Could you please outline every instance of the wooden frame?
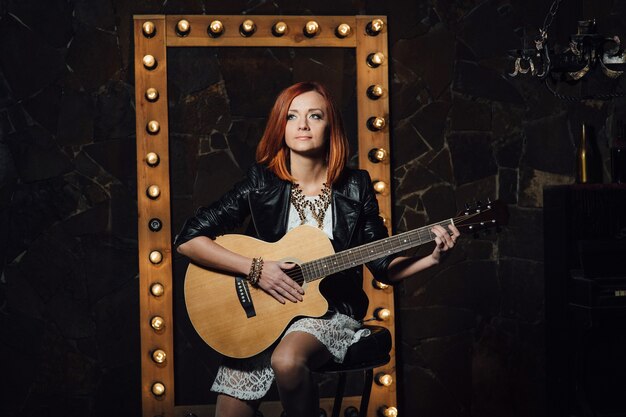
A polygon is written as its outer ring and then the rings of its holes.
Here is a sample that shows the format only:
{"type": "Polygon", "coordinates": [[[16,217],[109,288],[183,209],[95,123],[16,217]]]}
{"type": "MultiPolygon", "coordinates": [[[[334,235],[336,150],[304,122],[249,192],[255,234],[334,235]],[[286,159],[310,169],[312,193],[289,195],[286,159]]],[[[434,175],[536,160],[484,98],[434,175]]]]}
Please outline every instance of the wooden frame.
{"type": "MultiPolygon", "coordinates": [[[[141,360],[142,374],[142,408],[144,417],[182,415],[203,410],[202,406],[175,406],[174,397],[172,262],[170,210],[167,79],[167,47],[184,47],[197,46],[216,47],[235,46],[356,48],[359,157],[360,167],[368,170],[375,182],[381,213],[389,229],[392,209],[390,194],[391,177],[389,165],[389,125],[388,66],[386,16],[228,16],[136,15],[134,20],[137,167],[139,240],[141,360]],[[256,27],[254,34],[246,37],[239,32],[244,19],[253,21],[256,27]],[[219,37],[210,36],[207,29],[215,21],[220,21],[224,30],[219,37]],[[278,38],[271,30],[278,21],[287,24],[288,31],[278,38]],[[318,30],[314,36],[305,36],[303,29],[310,22],[317,22],[318,30]],[[338,27],[343,24],[350,25],[349,35],[342,37],[338,34],[338,27]],[[380,86],[382,95],[376,98],[367,91],[372,86],[380,86]],[[371,58],[383,58],[378,66],[367,64],[371,58]],[[375,153],[382,161],[374,158],[375,153]]],[[[390,314],[383,322],[395,337],[393,295],[392,289],[376,287],[367,270],[364,276],[364,288],[370,300],[369,318],[384,307],[390,314]]],[[[382,407],[396,407],[396,383],[389,386],[375,385],[372,390],[368,416],[377,416],[382,407]]],[[[379,371],[390,375],[395,380],[395,345],[391,352],[391,362],[379,371]]],[[[265,404],[262,409],[269,413],[281,410],[276,404],[265,404]]],[[[344,399],[344,407],[358,404],[358,397],[344,399]]],[[[332,399],[323,399],[322,405],[329,412],[332,405],[332,399]]]]}

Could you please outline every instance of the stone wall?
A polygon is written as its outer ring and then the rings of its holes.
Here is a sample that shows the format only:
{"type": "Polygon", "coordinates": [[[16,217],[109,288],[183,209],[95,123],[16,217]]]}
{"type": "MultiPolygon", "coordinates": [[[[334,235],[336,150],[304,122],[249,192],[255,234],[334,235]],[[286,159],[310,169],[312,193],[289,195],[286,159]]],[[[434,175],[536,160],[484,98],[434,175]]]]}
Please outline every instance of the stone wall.
{"type": "MultiPolygon", "coordinates": [[[[505,56],[541,25],[550,4],[543,1],[496,0],[336,1],[240,1],[8,0],[0,4],[0,359],[3,381],[0,391],[0,414],[8,416],[139,415],[139,359],[136,194],[132,14],[382,14],[388,16],[392,121],[395,231],[400,232],[452,216],[469,200],[498,198],[509,204],[511,222],[501,233],[466,238],[442,265],[397,286],[399,405],[402,416],[538,416],[545,410],[544,288],[542,222],[542,186],[573,182],[575,148],[582,121],[594,126],[608,181],[607,150],[615,119],[624,119],[624,100],[559,101],[536,80],[505,77],[513,68],[505,56]]],[[[340,98],[346,116],[355,108],[350,92],[355,73],[349,52],[285,51],[258,49],[244,54],[246,66],[234,51],[180,51],[176,79],[168,86],[171,104],[173,176],[175,184],[174,228],[198,204],[206,203],[246,169],[263,123],[268,103],[251,104],[249,91],[267,102],[285,83],[314,76],[330,84],[340,98]],[[251,82],[243,66],[258,74],[271,74],[262,85],[251,82]]],[[[552,26],[551,39],[564,46],[578,19],[596,17],[601,32],[624,37],[626,8],[621,2],[564,1],[552,26]]],[[[593,76],[588,82],[558,87],[564,95],[624,89],[623,80],[611,83],[593,76]]],[[[354,120],[348,120],[349,131],[355,132],[354,120]]]]}

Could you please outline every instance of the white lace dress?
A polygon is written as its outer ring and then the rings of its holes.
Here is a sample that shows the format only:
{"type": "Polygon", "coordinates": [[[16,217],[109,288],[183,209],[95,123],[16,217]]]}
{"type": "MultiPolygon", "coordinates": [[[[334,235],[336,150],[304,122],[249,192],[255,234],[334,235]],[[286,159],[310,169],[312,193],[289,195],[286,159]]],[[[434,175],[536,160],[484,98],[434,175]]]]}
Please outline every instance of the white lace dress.
{"type": "MultiPolygon", "coordinates": [[[[270,364],[271,350],[269,349],[251,358],[243,359],[233,359],[229,358],[220,366],[215,380],[211,388],[213,392],[221,393],[244,400],[254,400],[262,398],[268,391],[274,379],[274,374],[270,364]]],[[[305,332],[314,336],[327,347],[336,362],[341,363],[345,357],[348,347],[364,335],[359,322],[344,314],[334,313],[328,318],[301,318],[290,325],[285,334],[297,331],[305,332]]],[[[289,216],[288,231],[300,225],[300,219],[295,208],[291,203],[289,216]]],[[[324,231],[332,240],[332,216],[330,205],[326,212],[324,220],[324,231]]],[[[317,225],[311,214],[307,209],[306,224],[317,225]]],[[[319,197],[304,197],[308,199],[314,199],[319,197]]]]}

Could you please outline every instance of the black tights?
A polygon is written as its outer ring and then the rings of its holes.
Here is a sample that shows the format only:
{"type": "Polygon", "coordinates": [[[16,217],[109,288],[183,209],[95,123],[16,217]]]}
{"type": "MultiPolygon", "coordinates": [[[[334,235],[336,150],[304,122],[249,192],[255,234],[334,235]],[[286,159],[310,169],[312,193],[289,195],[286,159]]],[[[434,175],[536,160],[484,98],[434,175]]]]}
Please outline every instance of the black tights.
{"type": "MultiPolygon", "coordinates": [[[[274,371],[281,402],[288,417],[319,417],[319,401],[318,388],[312,377],[311,369],[316,369],[331,359],[331,355],[323,344],[316,338],[308,333],[296,331],[285,336],[277,346],[271,357],[271,365],[274,371]]],[[[217,401],[216,410],[216,417],[253,417],[260,401],[248,402],[220,394],[217,401]]]]}

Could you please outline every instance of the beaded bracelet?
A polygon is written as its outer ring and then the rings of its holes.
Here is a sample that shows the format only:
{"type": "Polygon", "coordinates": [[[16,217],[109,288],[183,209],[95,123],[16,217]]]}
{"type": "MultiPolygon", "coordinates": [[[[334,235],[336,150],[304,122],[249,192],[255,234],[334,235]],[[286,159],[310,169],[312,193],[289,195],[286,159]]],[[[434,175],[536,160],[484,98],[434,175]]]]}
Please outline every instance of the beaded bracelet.
{"type": "Polygon", "coordinates": [[[249,274],[248,274],[247,278],[250,282],[252,286],[256,287],[261,276],[263,267],[263,260],[261,256],[257,258],[253,258],[249,274]]]}

